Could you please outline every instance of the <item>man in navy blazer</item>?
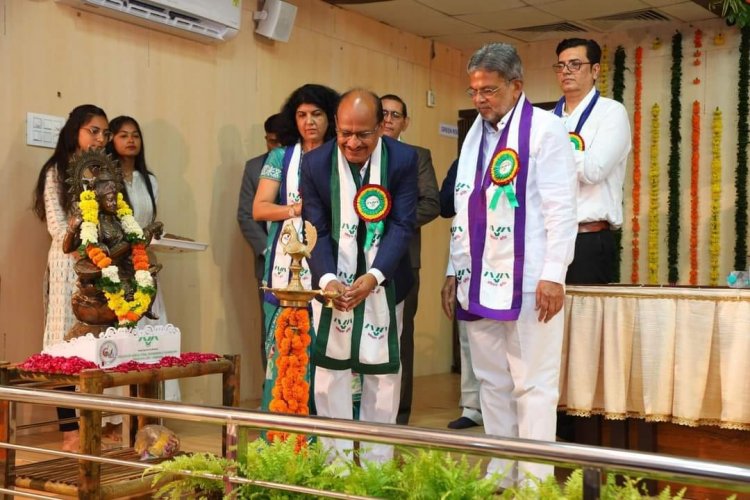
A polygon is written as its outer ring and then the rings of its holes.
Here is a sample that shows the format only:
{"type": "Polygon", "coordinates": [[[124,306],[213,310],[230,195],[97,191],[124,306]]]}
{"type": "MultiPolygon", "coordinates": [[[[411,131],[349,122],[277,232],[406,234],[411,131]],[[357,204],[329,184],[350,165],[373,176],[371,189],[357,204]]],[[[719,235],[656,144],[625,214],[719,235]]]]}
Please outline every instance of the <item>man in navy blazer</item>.
{"type": "MultiPolygon", "coordinates": [[[[316,227],[319,237],[309,260],[314,286],[341,294],[333,300],[335,310],[325,309],[318,320],[313,360],[316,366],[315,383],[315,402],[319,415],[341,418],[352,418],[351,371],[363,374],[362,398],[360,420],[395,424],[400,392],[400,365],[398,348],[403,316],[403,302],[413,283],[408,248],[416,227],[417,183],[417,153],[413,148],[381,135],[383,115],[381,102],[376,95],[366,90],[354,89],[342,95],[337,112],[337,138],[306,154],[302,161],[301,185],[303,204],[302,216],[316,227]],[[388,311],[383,325],[377,326],[383,315],[372,311],[388,311]]],[[[368,445],[369,460],[387,460],[392,454],[392,446],[368,445]]],[[[351,444],[335,440],[337,450],[351,449],[351,444]]]]}

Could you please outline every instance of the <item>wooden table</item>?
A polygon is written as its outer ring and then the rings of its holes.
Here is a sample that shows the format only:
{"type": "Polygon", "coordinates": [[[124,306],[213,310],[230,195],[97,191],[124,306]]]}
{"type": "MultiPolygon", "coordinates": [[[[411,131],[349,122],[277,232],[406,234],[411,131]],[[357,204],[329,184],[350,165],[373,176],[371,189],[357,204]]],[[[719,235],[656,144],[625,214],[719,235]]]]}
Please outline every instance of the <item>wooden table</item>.
{"type": "MultiPolygon", "coordinates": [[[[157,398],[159,384],[165,380],[186,378],[214,374],[222,374],[222,405],[235,407],[239,406],[240,355],[226,355],[222,359],[180,367],[168,367],[122,373],[96,369],[83,371],[78,375],[66,375],[20,371],[16,365],[7,364],[0,366],[0,385],[12,385],[35,383],[44,388],[77,385],[82,393],[101,394],[106,387],[131,386],[131,395],[149,398],[157,398]]],[[[38,478],[25,478],[16,473],[14,450],[0,449],[0,465],[3,469],[1,480],[3,486],[12,485],[60,494],[77,496],[84,499],[116,498],[125,494],[132,494],[134,487],[126,479],[103,485],[101,463],[78,459],[77,482],[45,481],[38,478]]],[[[101,411],[81,409],[79,418],[80,438],[80,454],[101,456],[101,411]]],[[[0,401],[0,438],[11,443],[15,441],[15,420],[10,401],[0,401]]],[[[138,429],[150,423],[153,419],[139,415],[137,419],[138,429]]],[[[226,429],[223,433],[222,451],[226,452],[226,429]]],[[[131,479],[140,478],[141,472],[137,469],[131,479]]],[[[69,459],[57,459],[49,462],[71,461],[69,459]]]]}

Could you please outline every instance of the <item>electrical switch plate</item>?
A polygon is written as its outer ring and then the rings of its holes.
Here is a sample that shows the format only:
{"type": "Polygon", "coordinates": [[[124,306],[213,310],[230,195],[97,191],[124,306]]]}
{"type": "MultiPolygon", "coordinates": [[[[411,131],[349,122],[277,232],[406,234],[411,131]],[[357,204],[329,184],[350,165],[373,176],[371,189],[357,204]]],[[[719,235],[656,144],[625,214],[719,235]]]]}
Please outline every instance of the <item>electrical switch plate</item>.
{"type": "Polygon", "coordinates": [[[27,136],[26,141],[27,145],[51,148],[55,149],[61,128],[64,126],[65,118],[57,116],[28,112],[27,115],[27,136]]]}
{"type": "Polygon", "coordinates": [[[427,94],[427,107],[431,108],[436,107],[436,95],[434,91],[428,89],[427,94]]]}

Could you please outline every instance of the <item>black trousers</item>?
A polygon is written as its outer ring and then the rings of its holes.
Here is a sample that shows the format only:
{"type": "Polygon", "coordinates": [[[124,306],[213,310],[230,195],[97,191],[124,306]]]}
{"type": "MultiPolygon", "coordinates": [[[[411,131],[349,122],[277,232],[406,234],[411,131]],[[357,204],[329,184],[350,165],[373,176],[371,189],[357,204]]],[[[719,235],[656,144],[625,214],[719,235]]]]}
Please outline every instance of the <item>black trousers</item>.
{"type": "MultiPolygon", "coordinates": [[[[56,407],[58,420],[77,418],[76,412],[77,411],[73,408],[56,407]]],[[[74,422],[70,422],[64,423],[59,424],[59,430],[62,432],[77,431],[79,428],[78,420],[74,422]]],[[[59,390],[74,392],[75,390],[75,386],[67,386],[63,387],[60,387],[59,390]]]]}
{"type": "Polygon", "coordinates": [[[414,320],[418,306],[419,284],[419,269],[415,267],[412,271],[414,279],[414,285],[404,300],[403,323],[400,345],[400,355],[402,375],[399,408],[396,420],[397,424],[407,425],[410,417],[413,391],[413,372],[414,350],[414,320]]]}
{"type": "MultiPolygon", "coordinates": [[[[576,238],[574,258],[568,269],[566,277],[566,284],[584,285],[589,284],[607,284],[612,282],[614,278],[614,272],[616,249],[614,234],[610,229],[597,232],[587,233],[579,233],[576,238]]],[[[556,435],[566,441],[584,444],[600,444],[601,422],[601,417],[597,416],[584,418],[568,415],[564,412],[558,412],[556,435]]]]}

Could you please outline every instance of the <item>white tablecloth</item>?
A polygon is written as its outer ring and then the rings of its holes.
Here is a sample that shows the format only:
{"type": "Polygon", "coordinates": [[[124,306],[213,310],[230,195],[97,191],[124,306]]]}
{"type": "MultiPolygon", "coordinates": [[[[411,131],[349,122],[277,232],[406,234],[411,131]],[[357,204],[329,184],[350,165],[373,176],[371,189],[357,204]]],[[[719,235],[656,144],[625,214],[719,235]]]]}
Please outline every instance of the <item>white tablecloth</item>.
{"type": "Polygon", "coordinates": [[[569,286],[566,293],[565,314],[565,337],[561,370],[561,392],[560,405],[573,415],[585,416],[601,414],[610,419],[638,417],[657,422],[671,422],[687,425],[715,425],[725,428],[750,430],[750,289],[619,286],[569,286]]]}

